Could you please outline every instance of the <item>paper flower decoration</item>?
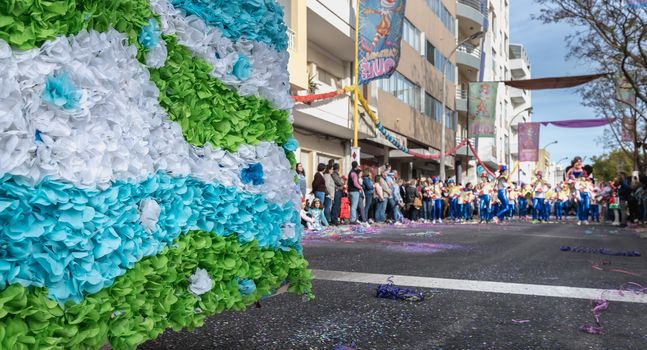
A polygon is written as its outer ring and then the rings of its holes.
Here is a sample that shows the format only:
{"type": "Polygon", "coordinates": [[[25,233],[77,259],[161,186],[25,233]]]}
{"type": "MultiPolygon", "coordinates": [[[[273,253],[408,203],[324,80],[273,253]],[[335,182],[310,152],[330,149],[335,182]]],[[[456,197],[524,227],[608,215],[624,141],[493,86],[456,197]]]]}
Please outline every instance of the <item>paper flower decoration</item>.
{"type": "Polygon", "coordinates": [[[247,168],[242,169],[241,178],[243,183],[246,184],[252,183],[254,185],[261,185],[264,183],[263,174],[263,166],[259,162],[254,164],[250,164],[247,168]]]}
{"type": "Polygon", "coordinates": [[[62,73],[57,75],[51,75],[46,78],[46,84],[43,93],[43,100],[52,105],[66,109],[72,109],[77,107],[81,96],[80,95],[67,73],[62,73]]]}
{"type": "Polygon", "coordinates": [[[295,152],[299,147],[299,144],[297,140],[293,137],[290,137],[283,146],[283,148],[287,151],[291,152],[295,152]]]}
{"type": "Polygon", "coordinates": [[[246,80],[250,77],[251,71],[251,65],[249,59],[244,55],[240,55],[233,67],[233,73],[238,79],[242,80],[246,80]]]}
{"type": "Polygon", "coordinates": [[[254,281],[250,279],[243,279],[245,280],[240,280],[238,284],[238,289],[241,294],[245,295],[249,295],[253,293],[256,289],[256,285],[254,281]]]}
{"type": "Polygon", "coordinates": [[[299,144],[292,138],[286,29],[276,0],[103,0],[39,2],[17,0],[16,6],[0,6],[0,227],[0,348],[79,348],[98,349],[109,343],[114,349],[132,349],[168,329],[198,328],[207,316],[226,310],[240,310],[288,282],[290,292],[311,295],[311,276],[301,252],[298,195],[294,190],[293,151],[299,144]]]}
{"type": "Polygon", "coordinates": [[[194,274],[190,276],[188,290],[195,295],[199,296],[206,293],[212,288],[213,284],[213,280],[209,276],[206,270],[202,269],[203,268],[198,268],[194,274]]]}
{"type": "Polygon", "coordinates": [[[159,44],[161,35],[157,22],[153,19],[149,19],[148,24],[142,27],[138,36],[138,41],[141,46],[145,49],[151,49],[155,47],[159,44]]]}

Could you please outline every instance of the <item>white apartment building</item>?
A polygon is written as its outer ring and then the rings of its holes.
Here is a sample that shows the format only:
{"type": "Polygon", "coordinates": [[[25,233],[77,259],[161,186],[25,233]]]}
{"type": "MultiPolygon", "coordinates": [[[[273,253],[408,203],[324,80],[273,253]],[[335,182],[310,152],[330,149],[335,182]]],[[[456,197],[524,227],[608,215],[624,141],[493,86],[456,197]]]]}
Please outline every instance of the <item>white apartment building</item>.
{"type": "MultiPolygon", "coordinates": [[[[531,121],[532,108],[531,91],[514,88],[508,88],[512,105],[511,115],[508,122],[508,129],[510,137],[508,155],[509,153],[508,164],[515,164],[519,160],[518,147],[518,124],[531,121]]],[[[522,44],[509,44],[509,66],[511,75],[510,79],[516,80],[527,79],[531,79],[531,66],[526,52],[522,44]]],[[[536,166],[536,162],[520,162],[520,170],[512,180],[524,183],[528,183],[532,181],[536,166]]]]}

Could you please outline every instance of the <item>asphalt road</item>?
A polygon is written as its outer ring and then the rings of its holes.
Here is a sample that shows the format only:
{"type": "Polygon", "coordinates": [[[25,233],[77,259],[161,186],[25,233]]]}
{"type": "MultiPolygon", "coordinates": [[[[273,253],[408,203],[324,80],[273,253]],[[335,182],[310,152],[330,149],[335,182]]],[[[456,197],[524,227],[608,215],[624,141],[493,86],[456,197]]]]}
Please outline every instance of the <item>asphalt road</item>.
{"type": "Polygon", "coordinates": [[[503,282],[505,286],[516,284],[542,285],[527,289],[560,295],[553,286],[605,289],[600,297],[616,297],[600,315],[602,334],[588,334],[579,330],[583,324],[595,324],[590,300],[578,298],[577,293],[565,296],[536,296],[531,292],[518,294],[494,293],[479,290],[481,283],[475,283],[474,290],[463,290],[459,287],[434,288],[433,283],[410,288],[425,292],[427,299],[419,303],[375,298],[375,283],[317,280],[313,282],[316,299],[305,303],[299,296],[289,294],[277,296],[263,302],[261,308],[251,308],[241,313],[228,312],[208,319],[205,326],[193,332],[167,332],[156,340],[143,345],[140,349],[332,349],[341,345],[356,349],[647,349],[647,303],[624,301],[617,289],[628,282],[647,285],[647,265],[644,257],[611,256],[594,253],[563,252],[559,248],[564,245],[640,252],[647,255],[647,239],[640,239],[634,230],[595,225],[578,227],[574,225],[513,223],[506,225],[441,225],[418,227],[389,228],[376,233],[309,236],[304,239],[304,253],[313,269],[339,275],[336,271],[362,273],[369,278],[375,274],[395,275],[396,285],[401,276],[429,277],[458,280],[503,282]]]}

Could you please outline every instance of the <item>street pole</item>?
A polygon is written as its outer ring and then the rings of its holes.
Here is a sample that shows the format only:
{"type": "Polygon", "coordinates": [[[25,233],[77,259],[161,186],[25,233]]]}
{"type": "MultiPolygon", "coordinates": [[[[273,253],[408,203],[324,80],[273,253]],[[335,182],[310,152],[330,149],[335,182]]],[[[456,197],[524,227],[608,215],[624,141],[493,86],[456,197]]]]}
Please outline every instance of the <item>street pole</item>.
{"type": "Polygon", "coordinates": [[[441,132],[441,138],[440,163],[440,176],[439,176],[441,180],[446,180],[445,164],[446,158],[445,154],[446,150],[446,102],[447,97],[446,84],[446,71],[447,63],[451,58],[452,56],[460,46],[469,41],[482,37],[486,32],[480,31],[469,36],[458,43],[443,62],[442,75],[442,89],[441,132]]]}
{"type": "Polygon", "coordinates": [[[355,16],[355,40],[354,75],[355,85],[354,94],[353,117],[353,147],[355,148],[359,147],[358,140],[358,130],[359,124],[358,109],[359,87],[358,61],[359,41],[359,0],[356,1],[355,16]]]}

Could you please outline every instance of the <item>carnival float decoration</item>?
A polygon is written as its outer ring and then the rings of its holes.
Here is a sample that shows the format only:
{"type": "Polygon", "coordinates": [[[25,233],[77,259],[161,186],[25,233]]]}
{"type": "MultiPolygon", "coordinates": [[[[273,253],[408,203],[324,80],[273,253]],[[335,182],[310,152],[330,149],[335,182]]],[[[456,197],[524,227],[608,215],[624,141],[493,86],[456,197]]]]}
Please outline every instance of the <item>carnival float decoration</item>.
{"type": "Polygon", "coordinates": [[[168,329],[192,329],[202,325],[205,317],[227,310],[240,310],[288,284],[290,292],[311,296],[311,276],[300,247],[299,195],[294,182],[294,154],[298,145],[292,135],[292,99],[289,94],[287,36],[281,7],[273,0],[78,0],[49,1],[13,0],[0,2],[0,349],[51,349],[100,348],[107,343],[116,349],[133,348],[168,329]]]}

